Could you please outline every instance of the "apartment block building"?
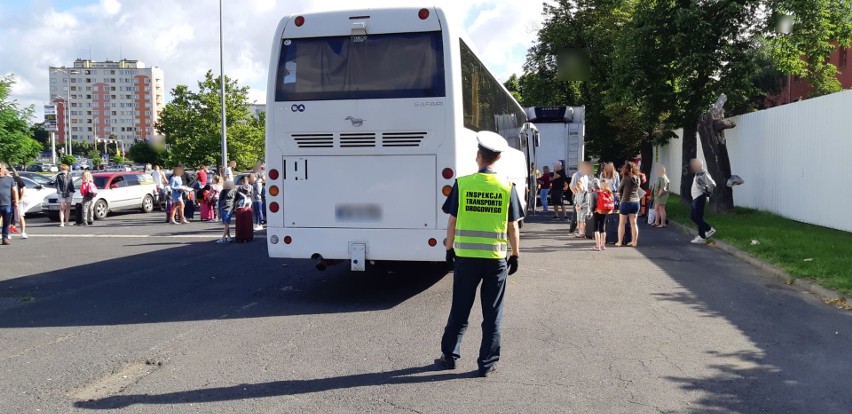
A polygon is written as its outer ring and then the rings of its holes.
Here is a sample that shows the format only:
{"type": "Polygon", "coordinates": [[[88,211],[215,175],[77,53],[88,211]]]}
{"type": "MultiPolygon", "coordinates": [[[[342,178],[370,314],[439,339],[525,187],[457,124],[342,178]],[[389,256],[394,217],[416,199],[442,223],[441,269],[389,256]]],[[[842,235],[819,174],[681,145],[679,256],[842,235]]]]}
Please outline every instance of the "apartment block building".
{"type": "Polygon", "coordinates": [[[165,103],[164,72],[158,67],[146,67],[145,63],[137,60],[99,61],[76,59],[72,66],[49,67],[49,80],[50,100],[57,106],[57,136],[61,142],[68,140],[93,143],[100,139],[113,137],[131,145],[135,140],[160,141],[163,137],[153,128],[165,103]]]}

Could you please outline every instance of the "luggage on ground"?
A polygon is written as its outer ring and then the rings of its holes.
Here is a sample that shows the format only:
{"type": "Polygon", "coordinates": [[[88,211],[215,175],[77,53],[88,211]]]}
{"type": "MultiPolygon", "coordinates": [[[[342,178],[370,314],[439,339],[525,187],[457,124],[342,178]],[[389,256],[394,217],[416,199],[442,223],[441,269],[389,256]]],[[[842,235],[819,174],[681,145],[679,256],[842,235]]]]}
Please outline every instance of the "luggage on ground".
{"type": "Polygon", "coordinates": [[[200,205],[200,219],[203,221],[210,221],[214,219],[214,207],[206,201],[202,201],[200,205]]]}
{"type": "Polygon", "coordinates": [[[235,210],[236,219],[235,230],[235,238],[236,242],[247,242],[253,240],[254,235],[253,222],[253,213],[251,208],[245,207],[240,207],[235,210]]]}
{"type": "MultiPolygon", "coordinates": [[[[618,239],[619,213],[608,214],[606,221],[606,243],[611,244],[615,244],[618,239]]],[[[630,243],[632,240],[632,234],[629,220],[626,220],[625,231],[622,242],[624,244],[630,243]]]]}
{"type": "MultiPolygon", "coordinates": [[[[76,206],[75,204],[75,221],[76,225],[82,225],[83,223],[83,208],[81,204],[77,204],[76,206]]],[[[94,208],[94,203],[92,203],[92,208],[94,208]]]]}

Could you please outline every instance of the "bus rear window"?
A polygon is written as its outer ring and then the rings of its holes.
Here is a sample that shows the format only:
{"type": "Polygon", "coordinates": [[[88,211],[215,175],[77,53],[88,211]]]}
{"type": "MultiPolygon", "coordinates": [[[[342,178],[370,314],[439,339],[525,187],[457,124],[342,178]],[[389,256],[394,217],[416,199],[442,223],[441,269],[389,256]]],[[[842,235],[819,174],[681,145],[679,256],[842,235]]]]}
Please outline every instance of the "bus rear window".
{"type": "Polygon", "coordinates": [[[276,101],[413,98],[445,97],[444,54],[441,32],[421,32],[336,37],[283,39],[276,80],[276,101]]]}

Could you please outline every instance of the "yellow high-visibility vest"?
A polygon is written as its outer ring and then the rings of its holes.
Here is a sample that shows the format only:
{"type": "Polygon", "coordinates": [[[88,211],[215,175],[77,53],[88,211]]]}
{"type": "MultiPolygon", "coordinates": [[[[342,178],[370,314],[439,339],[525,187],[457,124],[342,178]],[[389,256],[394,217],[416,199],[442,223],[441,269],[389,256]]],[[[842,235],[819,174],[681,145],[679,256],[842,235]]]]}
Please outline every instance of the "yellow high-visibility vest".
{"type": "Polygon", "coordinates": [[[457,180],[458,186],[459,207],[456,224],[453,248],[458,257],[496,259],[506,258],[508,250],[508,214],[512,185],[507,179],[501,178],[493,174],[477,173],[465,177],[461,177],[457,180]]]}

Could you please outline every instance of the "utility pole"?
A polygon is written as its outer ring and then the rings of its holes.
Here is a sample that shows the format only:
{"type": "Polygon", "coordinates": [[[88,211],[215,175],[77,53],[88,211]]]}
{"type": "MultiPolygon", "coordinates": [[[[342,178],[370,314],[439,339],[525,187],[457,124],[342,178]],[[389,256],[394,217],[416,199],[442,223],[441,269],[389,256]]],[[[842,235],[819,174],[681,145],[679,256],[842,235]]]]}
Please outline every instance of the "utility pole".
{"type": "Polygon", "coordinates": [[[220,84],[221,106],[221,125],[222,167],[223,169],[227,167],[227,147],[226,114],[225,83],[223,55],[223,15],[222,0],[219,0],[219,4],[220,54],[220,84]]]}
{"type": "Polygon", "coordinates": [[[56,166],[56,141],[55,132],[51,131],[50,130],[51,150],[51,163],[56,166]]]}

